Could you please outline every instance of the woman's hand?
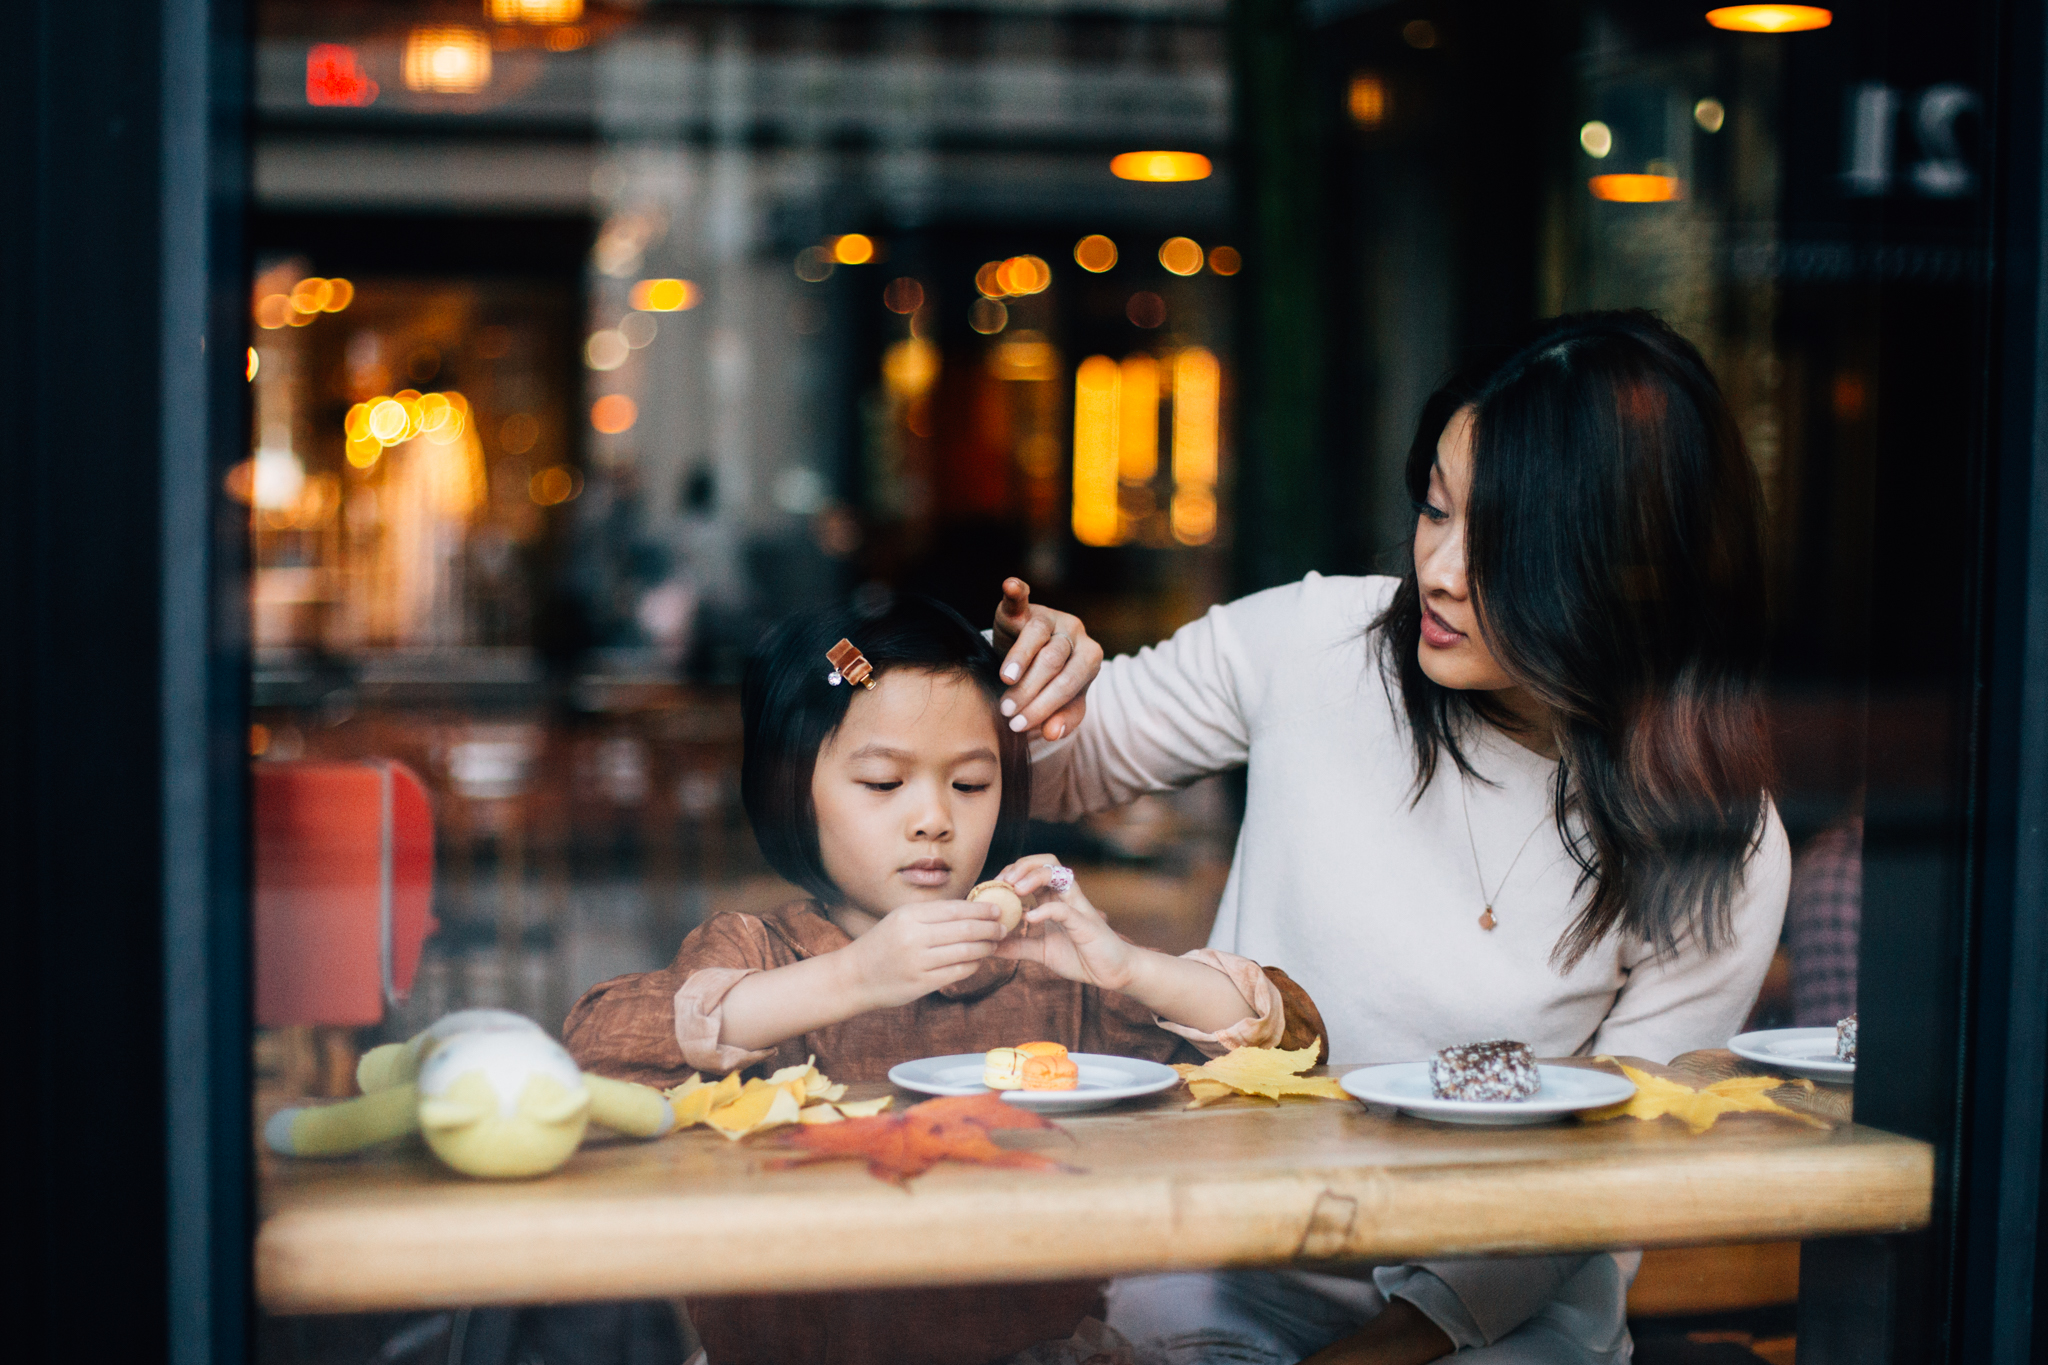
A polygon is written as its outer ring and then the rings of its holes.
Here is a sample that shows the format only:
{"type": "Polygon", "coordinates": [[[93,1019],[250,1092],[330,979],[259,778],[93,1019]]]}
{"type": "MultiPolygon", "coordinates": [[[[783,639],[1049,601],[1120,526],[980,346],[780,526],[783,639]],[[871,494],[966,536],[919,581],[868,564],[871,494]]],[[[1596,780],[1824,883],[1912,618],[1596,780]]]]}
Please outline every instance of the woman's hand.
{"type": "Polygon", "coordinates": [[[1071,733],[1086,713],[1085,692],[1099,671],[1105,654],[1078,617],[1030,603],[1028,583],[1013,577],[1003,583],[1003,598],[994,617],[994,646],[1007,652],[1000,675],[1010,685],[1001,704],[1013,730],[1029,733],[1036,728],[1049,741],[1071,733]]]}
{"type": "Polygon", "coordinates": [[[896,908],[840,952],[831,954],[849,974],[845,987],[859,1006],[853,1013],[906,1004],[968,977],[986,959],[993,955],[1002,933],[997,908],[981,902],[943,901],[913,903],[896,908]]]}
{"type": "Polygon", "coordinates": [[[1132,983],[1134,959],[1142,951],[1114,932],[1075,883],[1060,891],[1051,890],[1050,880],[1059,863],[1052,855],[1033,855],[1010,865],[998,877],[1013,887],[1029,906],[1034,895],[1042,892],[1045,898],[1026,912],[1021,930],[999,943],[999,955],[1041,962],[1062,977],[1117,991],[1126,991],[1132,983]]]}

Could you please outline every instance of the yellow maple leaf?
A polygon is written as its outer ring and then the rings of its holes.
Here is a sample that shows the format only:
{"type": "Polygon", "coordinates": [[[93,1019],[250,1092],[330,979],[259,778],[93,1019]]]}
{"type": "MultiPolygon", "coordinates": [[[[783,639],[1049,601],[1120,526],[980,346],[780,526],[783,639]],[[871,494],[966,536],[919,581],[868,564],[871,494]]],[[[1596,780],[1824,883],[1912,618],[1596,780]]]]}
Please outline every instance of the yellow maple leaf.
{"type": "Polygon", "coordinates": [[[782,1082],[757,1080],[746,1083],[738,1097],[727,1104],[712,1108],[705,1122],[731,1140],[770,1128],[798,1122],[803,1103],[803,1080],[798,1076],[782,1082]]]}
{"type": "MultiPolygon", "coordinates": [[[[1797,1085],[1809,1091],[1813,1089],[1812,1081],[1792,1082],[1770,1076],[1729,1078],[1696,1090],[1668,1078],[1652,1075],[1622,1063],[1615,1063],[1638,1089],[1628,1100],[1580,1115],[1588,1121],[1603,1121],[1626,1116],[1648,1121],[1668,1114],[1683,1120],[1694,1135],[1710,1129],[1723,1113],[1738,1112],[1776,1113],[1822,1129],[1830,1127],[1825,1121],[1785,1108],[1769,1098],[1767,1092],[1785,1085],[1797,1085]]],[[[1594,1060],[1613,1061],[1611,1057],[1594,1060]]]]}
{"type": "Polygon", "coordinates": [[[707,1082],[694,1072],[687,1080],[665,1092],[675,1114],[677,1131],[706,1121],[712,1109],[729,1103],[741,1093],[742,1082],[736,1073],[728,1075],[715,1082],[707,1082]]]}
{"type": "Polygon", "coordinates": [[[1200,1108],[1232,1092],[1276,1100],[1287,1095],[1310,1096],[1344,1100],[1351,1098],[1333,1078],[1300,1075],[1316,1064],[1317,1045],[1313,1044],[1305,1048],[1293,1050],[1270,1048],[1241,1047],[1199,1066],[1178,1063],[1175,1068],[1187,1083],[1194,1098],[1188,1108],[1200,1108]]]}

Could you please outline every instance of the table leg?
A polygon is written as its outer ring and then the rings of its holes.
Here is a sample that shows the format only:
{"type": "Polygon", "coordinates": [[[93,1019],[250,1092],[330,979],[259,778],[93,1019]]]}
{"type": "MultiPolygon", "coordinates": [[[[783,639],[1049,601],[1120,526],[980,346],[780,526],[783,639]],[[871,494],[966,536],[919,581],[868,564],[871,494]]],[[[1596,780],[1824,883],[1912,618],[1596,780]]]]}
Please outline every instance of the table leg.
{"type": "Polygon", "coordinates": [[[1857,1236],[1804,1242],[1801,1247],[1796,1328],[1798,1365],[1875,1365],[1892,1360],[1896,1239],[1878,1236],[1857,1236]]]}

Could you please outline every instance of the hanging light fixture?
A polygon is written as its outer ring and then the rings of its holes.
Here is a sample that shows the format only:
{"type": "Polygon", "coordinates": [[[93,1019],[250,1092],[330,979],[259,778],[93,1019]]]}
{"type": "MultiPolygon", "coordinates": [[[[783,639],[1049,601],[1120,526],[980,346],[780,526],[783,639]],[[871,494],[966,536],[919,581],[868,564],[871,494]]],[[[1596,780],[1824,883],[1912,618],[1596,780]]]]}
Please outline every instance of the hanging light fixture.
{"type": "Polygon", "coordinates": [[[1722,7],[1711,10],[1705,16],[1710,25],[1724,30],[1773,34],[1821,29],[1830,26],[1834,16],[1829,9],[1814,6],[1787,4],[1749,4],[1722,7]]]}

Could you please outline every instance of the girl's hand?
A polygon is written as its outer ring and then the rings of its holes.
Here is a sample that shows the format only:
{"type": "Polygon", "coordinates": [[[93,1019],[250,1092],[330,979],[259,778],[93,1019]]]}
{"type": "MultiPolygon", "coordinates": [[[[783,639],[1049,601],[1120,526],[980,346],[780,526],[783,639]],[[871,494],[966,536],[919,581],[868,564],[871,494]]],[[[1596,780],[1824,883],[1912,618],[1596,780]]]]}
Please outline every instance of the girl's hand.
{"type": "Polygon", "coordinates": [[[1100,670],[1105,651],[1088,634],[1080,618],[1030,603],[1028,583],[1013,577],[1003,581],[1003,598],[994,617],[994,645],[1007,653],[1000,674],[1009,687],[1001,704],[1012,730],[1028,733],[1036,728],[1048,741],[1071,733],[1086,713],[1085,692],[1100,670]]]}
{"type": "Polygon", "coordinates": [[[1023,929],[997,945],[998,955],[1041,962],[1062,977],[1117,991],[1128,991],[1141,952],[1114,932],[1076,884],[1055,892],[1048,883],[1058,860],[1050,855],[1033,855],[1010,865],[999,875],[1029,903],[1033,894],[1042,893],[1044,898],[1025,914],[1023,929]]]}
{"type": "Polygon", "coordinates": [[[861,1005],[857,1012],[906,1004],[970,976],[983,961],[993,955],[1001,932],[997,908],[977,901],[914,902],[892,911],[842,951],[829,955],[852,974],[847,986],[861,1005]]]}

